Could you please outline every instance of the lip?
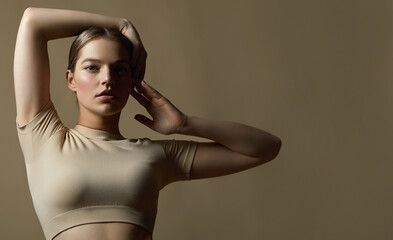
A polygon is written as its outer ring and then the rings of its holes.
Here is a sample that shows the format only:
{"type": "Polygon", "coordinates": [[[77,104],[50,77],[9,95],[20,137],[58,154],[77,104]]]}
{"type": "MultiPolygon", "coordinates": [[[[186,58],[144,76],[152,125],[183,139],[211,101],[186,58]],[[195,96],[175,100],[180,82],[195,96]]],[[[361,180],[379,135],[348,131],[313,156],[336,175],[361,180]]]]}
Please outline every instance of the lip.
{"type": "Polygon", "coordinates": [[[116,98],[116,97],[112,90],[108,89],[106,90],[104,90],[97,95],[97,97],[104,100],[108,100],[116,98]]]}

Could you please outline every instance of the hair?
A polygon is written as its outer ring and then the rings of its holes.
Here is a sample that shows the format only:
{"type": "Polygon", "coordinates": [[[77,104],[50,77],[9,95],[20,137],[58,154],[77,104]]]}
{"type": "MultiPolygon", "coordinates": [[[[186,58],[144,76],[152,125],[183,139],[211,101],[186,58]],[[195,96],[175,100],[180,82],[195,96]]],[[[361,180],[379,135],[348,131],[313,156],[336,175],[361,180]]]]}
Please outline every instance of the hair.
{"type": "Polygon", "coordinates": [[[71,72],[74,72],[76,63],[79,57],[79,53],[82,48],[90,41],[99,38],[103,38],[119,42],[125,48],[128,53],[130,61],[132,55],[133,47],[131,43],[122,33],[115,29],[106,28],[98,27],[91,27],[85,30],[76,37],[71,46],[69,54],[68,70],[71,70],[71,72]]]}

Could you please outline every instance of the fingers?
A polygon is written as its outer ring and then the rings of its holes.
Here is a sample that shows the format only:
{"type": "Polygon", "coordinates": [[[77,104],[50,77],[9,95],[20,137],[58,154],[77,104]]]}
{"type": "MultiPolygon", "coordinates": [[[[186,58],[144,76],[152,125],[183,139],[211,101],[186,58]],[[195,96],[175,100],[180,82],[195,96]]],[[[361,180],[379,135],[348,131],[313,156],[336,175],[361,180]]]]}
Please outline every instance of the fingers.
{"type": "Polygon", "coordinates": [[[149,101],[143,96],[139,93],[137,92],[133,89],[132,89],[130,94],[144,107],[147,108],[149,105],[149,101]]]}
{"type": "Polygon", "coordinates": [[[149,100],[153,99],[151,98],[156,98],[156,99],[164,97],[159,93],[159,92],[149,85],[144,81],[137,81],[136,83],[136,87],[140,93],[142,93],[144,97],[145,97],[149,100]]]}
{"type": "Polygon", "coordinates": [[[150,103],[150,101],[154,98],[159,99],[164,97],[156,90],[149,85],[144,81],[139,82],[138,80],[135,84],[135,86],[138,91],[138,92],[133,89],[130,92],[130,93],[140,104],[146,108],[149,107],[150,103]]]}
{"type": "Polygon", "coordinates": [[[153,129],[153,126],[154,122],[145,116],[140,114],[136,114],[138,115],[135,115],[134,119],[152,129],[153,129]]]}
{"type": "Polygon", "coordinates": [[[144,48],[139,35],[136,29],[130,21],[126,19],[123,19],[124,21],[125,26],[121,29],[121,33],[130,41],[133,47],[133,50],[131,58],[131,67],[134,68],[137,66],[139,56],[144,48]]]}
{"type": "Polygon", "coordinates": [[[136,29],[131,22],[125,19],[125,26],[121,31],[123,35],[127,37],[130,42],[132,43],[133,49],[132,55],[130,61],[131,59],[131,66],[133,70],[133,77],[136,79],[142,80],[144,78],[146,66],[147,53],[145,49],[141,39],[136,29]]]}

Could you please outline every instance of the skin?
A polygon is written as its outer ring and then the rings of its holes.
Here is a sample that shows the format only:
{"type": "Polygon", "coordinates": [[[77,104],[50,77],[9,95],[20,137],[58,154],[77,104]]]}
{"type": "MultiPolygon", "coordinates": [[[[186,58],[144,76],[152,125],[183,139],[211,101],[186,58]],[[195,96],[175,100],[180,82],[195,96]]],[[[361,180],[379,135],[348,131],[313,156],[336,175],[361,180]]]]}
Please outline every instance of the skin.
{"type": "MultiPolygon", "coordinates": [[[[19,125],[25,125],[35,116],[50,99],[49,88],[49,61],[47,51],[47,42],[52,39],[73,36],[90,26],[96,26],[116,28],[128,38],[135,48],[130,59],[123,46],[118,42],[102,38],[91,40],[81,49],[74,72],[67,71],[66,76],[68,88],[76,93],[80,108],[78,124],[91,128],[119,134],[119,121],[121,112],[130,95],[145,108],[150,117],[138,114],[134,117],[138,122],[157,132],[167,135],[180,134],[204,138],[210,141],[199,143],[190,173],[191,179],[196,179],[221,176],[234,173],[258,166],[274,159],[280,151],[281,142],[279,138],[261,129],[234,122],[208,120],[185,114],[160,93],[143,80],[147,55],[139,36],[132,24],[125,20],[77,11],[45,9],[26,9],[19,28],[15,52],[14,76],[17,111],[17,121],[19,125]],[[111,90],[115,97],[110,99],[97,96],[104,90],[111,90]]],[[[126,223],[92,223],[71,228],[58,235],[55,240],[75,240],[84,239],[107,240],[145,240],[151,238],[151,234],[138,226],[126,223]]]]}
{"type": "MultiPolygon", "coordinates": [[[[79,53],[74,72],[67,70],[66,77],[68,87],[71,91],[75,92],[78,100],[80,111],[78,121],[79,125],[110,132],[120,134],[119,127],[119,122],[121,111],[126,104],[133,86],[134,79],[132,75],[131,61],[125,48],[119,43],[115,41],[102,38],[97,38],[89,42],[83,47],[79,53]],[[97,96],[104,90],[111,90],[115,97],[114,99],[107,99],[97,96]]],[[[55,238],[56,240],[83,239],[108,240],[108,239],[127,240],[142,240],[151,239],[151,234],[142,228],[133,224],[123,223],[94,223],[72,228],[60,234],[55,238]]]]}
{"type": "Polygon", "coordinates": [[[118,126],[121,111],[127,102],[131,90],[133,86],[132,81],[132,71],[129,57],[123,46],[117,42],[103,38],[98,38],[87,43],[80,51],[74,73],[69,70],[66,73],[67,82],[69,89],[77,94],[80,111],[78,123],[80,125],[115,133],[120,134],[118,126]],[[115,95],[114,99],[106,99],[98,96],[103,90],[110,90],[115,95]]]}
{"type": "MultiPolygon", "coordinates": [[[[120,133],[118,126],[121,112],[131,94],[140,104],[146,108],[152,119],[140,114],[135,116],[136,120],[154,130],[163,134],[184,133],[190,132],[187,128],[192,120],[178,109],[156,90],[143,81],[133,80],[131,72],[130,63],[127,52],[118,42],[103,38],[99,38],[89,42],[81,49],[74,73],[69,70],[66,72],[68,88],[76,93],[80,109],[78,124],[95,129],[99,129],[114,133],[120,133]],[[111,89],[117,98],[108,100],[96,96],[105,89],[111,89]],[[133,89],[135,83],[137,90],[133,89]]],[[[260,164],[258,159],[237,154],[215,143],[200,143],[199,149],[196,155],[191,177],[196,178],[211,177],[237,172],[241,168],[249,168],[260,164]],[[227,164],[231,158],[236,163],[235,156],[240,157],[237,161],[242,164],[237,166],[227,164]],[[208,162],[212,162],[211,156],[215,156],[216,168],[212,168],[208,162]],[[221,163],[220,158],[224,160],[221,163]]],[[[147,239],[152,236],[141,228],[135,225],[122,223],[102,223],[98,224],[89,224],[67,230],[55,238],[60,240],[75,239],[86,239],[107,240],[109,236],[119,240],[138,239],[147,239]]]]}

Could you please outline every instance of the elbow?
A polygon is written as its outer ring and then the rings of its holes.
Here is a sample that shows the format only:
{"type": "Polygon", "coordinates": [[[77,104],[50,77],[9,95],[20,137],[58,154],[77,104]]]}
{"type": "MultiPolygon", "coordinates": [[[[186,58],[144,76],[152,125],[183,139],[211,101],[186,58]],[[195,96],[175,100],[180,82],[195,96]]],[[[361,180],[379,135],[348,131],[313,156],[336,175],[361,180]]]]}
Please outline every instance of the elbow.
{"type": "Polygon", "coordinates": [[[41,9],[32,7],[28,7],[30,8],[25,9],[20,25],[20,31],[24,32],[24,33],[34,37],[38,37],[42,40],[44,40],[48,41],[49,39],[45,31],[45,22],[43,19],[45,18],[44,13],[41,9]]]}
{"type": "Polygon", "coordinates": [[[272,160],[276,158],[278,155],[280,151],[282,146],[282,140],[276,137],[275,138],[268,147],[264,149],[263,154],[261,157],[265,163],[272,160]]]}
{"type": "Polygon", "coordinates": [[[26,28],[26,30],[31,31],[36,31],[40,29],[40,23],[43,22],[39,20],[42,18],[42,12],[40,12],[40,9],[32,7],[28,7],[30,8],[25,9],[21,21],[21,26],[27,27],[26,28]]]}
{"type": "Polygon", "coordinates": [[[33,25],[34,23],[35,17],[37,10],[36,12],[36,8],[32,7],[27,7],[29,8],[26,8],[23,14],[22,21],[23,24],[29,24],[33,25]]]}
{"type": "Polygon", "coordinates": [[[282,145],[282,143],[281,139],[277,138],[274,145],[273,152],[273,157],[272,159],[276,158],[278,155],[281,149],[282,145]]]}

